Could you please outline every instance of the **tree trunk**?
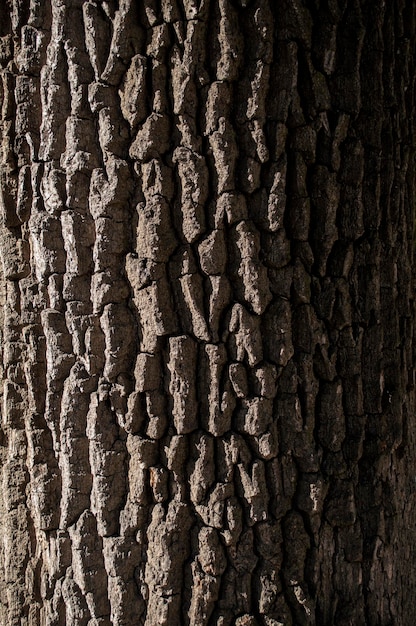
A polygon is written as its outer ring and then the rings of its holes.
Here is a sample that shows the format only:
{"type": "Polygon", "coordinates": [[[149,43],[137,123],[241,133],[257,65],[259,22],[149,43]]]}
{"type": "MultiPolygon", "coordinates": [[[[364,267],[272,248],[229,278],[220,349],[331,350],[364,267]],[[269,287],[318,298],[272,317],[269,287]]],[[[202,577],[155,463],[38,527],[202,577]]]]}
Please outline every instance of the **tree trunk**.
{"type": "Polygon", "coordinates": [[[2,366],[0,618],[1,625],[144,626],[413,625],[416,547],[413,253],[414,193],[414,94],[415,4],[412,0],[372,1],[226,0],[10,0],[0,4],[1,130],[1,288],[2,366]]]}

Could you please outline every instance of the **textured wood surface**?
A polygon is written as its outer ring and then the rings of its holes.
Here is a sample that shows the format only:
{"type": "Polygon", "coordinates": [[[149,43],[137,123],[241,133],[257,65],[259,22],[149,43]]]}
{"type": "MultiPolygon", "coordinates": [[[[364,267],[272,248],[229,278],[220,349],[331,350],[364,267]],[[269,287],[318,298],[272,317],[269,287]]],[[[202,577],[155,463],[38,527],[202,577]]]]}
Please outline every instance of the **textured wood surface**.
{"type": "Polygon", "coordinates": [[[0,622],[2,626],[309,626],[410,625],[414,623],[415,553],[414,282],[413,278],[415,3],[409,0],[387,2],[272,0],[12,0],[0,3],[1,147],[0,301],[2,366],[2,424],[0,434],[0,622]]]}

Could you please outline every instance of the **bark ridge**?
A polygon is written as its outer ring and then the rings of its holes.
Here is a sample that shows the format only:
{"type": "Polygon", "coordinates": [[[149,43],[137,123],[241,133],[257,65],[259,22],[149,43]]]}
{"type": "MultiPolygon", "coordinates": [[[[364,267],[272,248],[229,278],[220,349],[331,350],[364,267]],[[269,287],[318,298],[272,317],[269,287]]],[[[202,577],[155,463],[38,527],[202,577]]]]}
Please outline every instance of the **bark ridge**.
{"type": "Polygon", "coordinates": [[[401,0],[386,3],[283,0],[11,0],[0,5],[1,180],[0,273],[2,380],[0,540],[0,623],[5,625],[146,626],[410,625],[413,620],[415,496],[413,307],[414,135],[414,2],[401,0]]]}

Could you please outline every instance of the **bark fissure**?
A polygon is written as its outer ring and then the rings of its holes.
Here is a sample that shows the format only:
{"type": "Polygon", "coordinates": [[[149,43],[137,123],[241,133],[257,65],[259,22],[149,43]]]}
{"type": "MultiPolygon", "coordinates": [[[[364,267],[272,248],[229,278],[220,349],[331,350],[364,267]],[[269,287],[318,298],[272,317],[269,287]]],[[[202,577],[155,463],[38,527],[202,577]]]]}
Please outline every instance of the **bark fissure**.
{"type": "Polygon", "coordinates": [[[414,553],[415,466],[413,374],[414,84],[414,5],[402,0],[380,7],[361,1],[333,4],[259,0],[182,0],[102,2],[78,0],[13,1],[0,8],[1,138],[0,254],[1,260],[2,417],[0,455],[3,490],[0,500],[0,623],[7,624],[254,626],[329,624],[410,624],[413,610],[409,593],[415,582],[409,564],[414,553]]]}

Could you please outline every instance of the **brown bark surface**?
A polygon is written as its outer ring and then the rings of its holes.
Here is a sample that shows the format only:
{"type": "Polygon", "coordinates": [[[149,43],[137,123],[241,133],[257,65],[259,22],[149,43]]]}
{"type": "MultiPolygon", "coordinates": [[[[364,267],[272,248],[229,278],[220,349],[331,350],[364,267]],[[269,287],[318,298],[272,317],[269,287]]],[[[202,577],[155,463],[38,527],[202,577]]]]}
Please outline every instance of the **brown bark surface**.
{"type": "Polygon", "coordinates": [[[413,624],[416,589],[414,343],[413,227],[414,223],[414,93],[415,5],[414,1],[316,0],[3,0],[0,5],[1,144],[0,161],[0,273],[2,384],[0,535],[0,625],[5,626],[340,626],[413,624]]]}

